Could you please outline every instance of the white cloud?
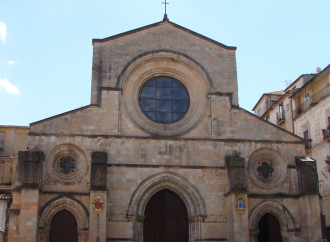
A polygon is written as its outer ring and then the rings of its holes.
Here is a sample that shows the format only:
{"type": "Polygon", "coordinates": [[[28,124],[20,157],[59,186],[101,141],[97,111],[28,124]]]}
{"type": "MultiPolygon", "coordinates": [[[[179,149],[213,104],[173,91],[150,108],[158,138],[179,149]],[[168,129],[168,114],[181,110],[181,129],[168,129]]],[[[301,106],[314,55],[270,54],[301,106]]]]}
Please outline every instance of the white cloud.
{"type": "Polygon", "coordinates": [[[5,23],[1,22],[0,23],[0,40],[1,38],[4,44],[7,36],[7,28],[5,23]]]}
{"type": "Polygon", "coordinates": [[[3,87],[4,87],[5,90],[9,93],[16,94],[14,95],[19,95],[19,91],[18,87],[10,83],[8,79],[6,78],[2,79],[0,76],[0,88],[3,87]]]}
{"type": "Polygon", "coordinates": [[[16,61],[8,61],[2,60],[3,63],[7,63],[8,65],[12,65],[18,62],[16,61]]]}

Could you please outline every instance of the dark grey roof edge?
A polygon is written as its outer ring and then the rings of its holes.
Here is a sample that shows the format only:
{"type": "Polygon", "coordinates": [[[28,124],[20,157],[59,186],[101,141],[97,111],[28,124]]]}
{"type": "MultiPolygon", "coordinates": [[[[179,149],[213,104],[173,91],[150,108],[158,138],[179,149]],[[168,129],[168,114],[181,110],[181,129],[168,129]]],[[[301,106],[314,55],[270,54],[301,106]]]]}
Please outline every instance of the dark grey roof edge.
{"type": "Polygon", "coordinates": [[[131,34],[158,26],[159,26],[164,23],[169,23],[173,25],[173,26],[186,32],[193,35],[203,39],[228,50],[236,50],[237,48],[238,47],[228,46],[227,46],[221,43],[207,37],[191,30],[179,25],[169,21],[165,20],[152,24],[148,25],[138,28],[125,32],[115,35],[101,39],[92,39],[92,44],[97,43],[101,43],[112,40],[131,34]]]}
{"type": "Polygon", "coordinates": [[[87,105],[83,107],[71,110],[60,114],[49,117],[32,123],[30,123],[30,126],[41,123],[45,121],[46,121],[56,118],[66,115],[88,108],[93,107],[99,107],[98,105],[94,104],[89,104],[91,105],[87,105]]]}

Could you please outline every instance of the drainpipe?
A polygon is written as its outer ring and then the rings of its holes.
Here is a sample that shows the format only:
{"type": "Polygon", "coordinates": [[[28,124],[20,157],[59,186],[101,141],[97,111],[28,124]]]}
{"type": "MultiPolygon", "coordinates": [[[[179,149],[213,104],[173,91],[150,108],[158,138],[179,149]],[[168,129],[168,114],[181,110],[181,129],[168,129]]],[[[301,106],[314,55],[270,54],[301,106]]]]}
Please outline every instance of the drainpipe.
{"type": "Polygon", "coordinates": [[[294,120],[293,117],[293,109],[292,102],[292,98],[290,98],[291,106],[291,115],[292,123],[293,133],[295,134],[294,120]]]}
{"type": "Polygon", "coordinates": [[[14,139],[13,144],[14,142],[13,149],[13,156],[15,156],[15,147],[16,133],[16,126],[15,128],[14,135],[14,139]]]}

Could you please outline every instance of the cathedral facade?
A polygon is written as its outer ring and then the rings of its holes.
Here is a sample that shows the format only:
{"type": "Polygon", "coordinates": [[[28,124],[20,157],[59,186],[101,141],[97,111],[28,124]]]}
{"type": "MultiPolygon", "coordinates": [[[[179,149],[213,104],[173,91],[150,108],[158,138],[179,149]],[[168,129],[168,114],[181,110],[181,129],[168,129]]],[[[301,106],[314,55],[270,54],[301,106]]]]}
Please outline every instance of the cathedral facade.
{"type": "Polygon", "coordinates": [[[163,21],[104,39],[93,39],[93,61],[90,105],[30,124],[29,150],[19,153],[12,204],[9,213],[8,241],[33,242],[77,241],[81,242],[156,241],[226,241],[236,242],[252,241],[318,241],[322,240],[319,201],[318,183],[315,160],[304,157],[304,140],[297,136],[246,111],[238,106],[238,93],[235,48],[224,45],[169,21],[166,14],[163,21]]]}

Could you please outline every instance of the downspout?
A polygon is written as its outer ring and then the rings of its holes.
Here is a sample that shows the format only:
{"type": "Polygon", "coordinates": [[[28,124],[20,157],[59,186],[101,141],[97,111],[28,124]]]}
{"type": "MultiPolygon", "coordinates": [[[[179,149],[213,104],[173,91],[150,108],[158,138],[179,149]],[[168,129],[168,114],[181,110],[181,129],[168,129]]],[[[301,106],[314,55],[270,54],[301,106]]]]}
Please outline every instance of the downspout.
{"type": "Polygon", "coordinates": [[[15,143],[16,137],[16,126],[15,128],[14,135],[14,139],[13,144],[14,142],[13,149],[13,156],[15,156],[15,145],[16,141],[15,143]]]}
{"type": "Polygon", "coordinates": [[[291,106],[291,115],[292,123],[293,133],[295,134],[294,120],[293,117],[293,109],[292,102],[292,98],[290,98],[291,106]]]}

